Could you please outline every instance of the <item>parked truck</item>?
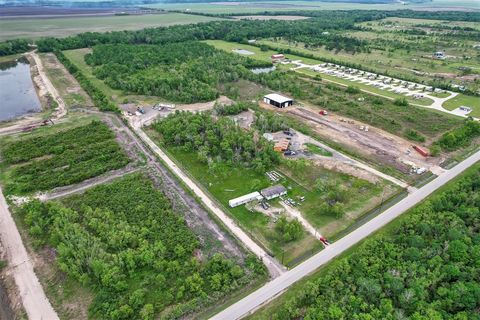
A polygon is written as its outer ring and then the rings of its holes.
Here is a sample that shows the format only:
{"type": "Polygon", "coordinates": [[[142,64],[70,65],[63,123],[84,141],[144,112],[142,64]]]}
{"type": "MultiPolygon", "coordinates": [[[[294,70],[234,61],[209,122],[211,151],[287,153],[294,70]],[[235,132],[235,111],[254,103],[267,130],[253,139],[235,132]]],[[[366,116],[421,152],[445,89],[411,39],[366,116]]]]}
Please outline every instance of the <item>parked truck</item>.
{"type": "Polygon", "coordinates": [[[328,112],[326,110],[322,110],[318,112],[320,113],[319,114],[324,116],[328,115],[328,112]]]}
{"type": "Polygon", "coordinates": [[[427,151],[424,149],[418,146],[414,145],[411,147],[420,154],[425,157],[428,157],[429,155],[428,151],[427,151]]]}

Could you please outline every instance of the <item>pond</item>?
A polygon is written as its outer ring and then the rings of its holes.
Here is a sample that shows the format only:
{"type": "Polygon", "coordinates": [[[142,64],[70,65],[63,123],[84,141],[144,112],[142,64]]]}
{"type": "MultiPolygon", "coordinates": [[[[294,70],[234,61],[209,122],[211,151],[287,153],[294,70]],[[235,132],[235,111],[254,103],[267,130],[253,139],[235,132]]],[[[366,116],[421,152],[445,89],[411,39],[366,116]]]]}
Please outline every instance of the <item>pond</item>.
{"type": "Polygon", "coordinates": [[[17,61],[13,61],[0,63],[0,121],[6,121],[30,113],[41,111],[41,104],[37,95],[30,73],[30,66],[25,59],[20,59],[17,61]]]}

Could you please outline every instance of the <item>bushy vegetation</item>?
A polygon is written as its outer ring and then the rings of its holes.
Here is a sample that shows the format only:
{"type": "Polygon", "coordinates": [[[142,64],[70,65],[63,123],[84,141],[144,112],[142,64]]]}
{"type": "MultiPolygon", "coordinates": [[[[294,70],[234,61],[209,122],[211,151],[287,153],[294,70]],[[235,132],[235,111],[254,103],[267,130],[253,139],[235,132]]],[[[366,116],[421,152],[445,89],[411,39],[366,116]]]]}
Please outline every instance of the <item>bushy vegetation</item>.
{"type": "Polygon", "coordinates": [[[30,48],[30,47],[27,40],[21,39],[15,39],[13,40],[8,40],[4,42],[0,42],[0,56],[13,55],[11,54],[23,53],[31,49],[30,48]]]}
{"type": "Polygon", "coordinates": [[[239,103],[235,103],[228,105],[226,104],[222,105],[217,103],[214,107],[215,114],[219,115],[220,116],[232,115],[236,115],[244,111],[247,111],[252,104],[250,104],[243,102],[237,102],[239,103]]]}
{"type": "Polygon", "coordinates": [[[246,269],[219,254],[206,252],[198,253],[203,249],[194,233],[188,229],[182,216],[173,211],[167,198],[152,185],[151,181],[141,174],[133,174],[109,184],[97,186],[80,195],[71,196],[60,203],[56,202],[42,203],[38,201],[31,202],[21,207],[21,215],[37,247],[49,246],[55,248],[57,253],[56,260],[58,268],[92,290],[94,298],[89,310],[91,319],[154,319],[156,314],[167,309],[171,318],[178,318],[184,313],[209,304],[233,290],[238,289],[256,275],[253,270],[264,272],[263,268],[258,269],[258,260],[247,258],[246,269]]]}
{"type": "Polygon", "coordinates": [[[95,46],[92,53],[85,56],[85,61],[94,68],[94,74],[112,88],[122,90],[128,93],[159,96],[177,102],[189,103],[214,100],[220,95],[216,87],[222,83],[235,81],[239,79],[251,76],[249,68],[271,66],[271,63],[264,62],[243,57],[235,56],[200,42],[187,42],[185,43],[170,43],[159,46],[149,45],[103,45],[95,46]]]}
{"type": "Polygon", "coordinates": [[[289,221],[286,217],[285,215],[281,215],[279,219],[277,221],[275,227],[278,232],[280,232],[285,242],[289,242],[297,239],[301,237],[303,233],[303,228],[300,222],[296,219],[291,220],[289,221]]]}
{"type": "Polygon", "coordinates": [[[73,184],[98,175],[113,169],[117,169],[126,165],[129,161],[127,157],[115,140],[115,135],[106,125],[98,121],[94,121],[89,124],[60,132],[32,137],[28,137],[1,144],[0,152],[4,162],[8,166],[5,192],[11,194],[22,194],[34,191],[43,191],[62,186],[73,184]]]}
{"type": "Polygon", "coordinates": [[[433,197],[414,209],[393,228],[368,240],[317,277],[299,288],[295,295],[283,303],[275,310],[268,309],[268,315],[262,314],[257,318],[280,319],[396,319],[400,318],[419,319],[477,319],[480,305],[480,266],[478,262],[480,258],[480,239],[478,235],[480,209],[480,168],[478,164],[469,175],[460,179],[447,190],[433,197]]]}
{"type": "Polygon", "coordinates": [[[447,151],[454,151],[467,146],[471,144],[472,140],[480,136],[480,122],[472,120],[466,120],[462,126],[452,130],[446,133],[437,141],[436,145],[447,151]]]}
{"type": "Polygon", "coordinates": [[[63,52],[59,51],[54,52],[61,63],[64,65],[69,72],[74,76],[79,83],[82,88],[87,92],[93,101],[96,107],[103,111],[109,111],[118,112],[120,111],[116,105],[98,88],[84,75],[80,69],[65,56],[63,52]]]}
{"type": "Polygon", "coordinates": [[[162,135],[163,143],[167,146],[179,147],[185,151],[189,151],[196,152],[198,159],[202,162],[210,165],[214,165],[221,162],[231,166],[238,165],[250,167],[261,173],[274,165],[279,163],[279,157],[277,153],[273,151],[273,147],[268,141],[261,137],[256,136],[253,132],[245,131],[238,126],[230,119],[225,117],[221,117],[217,120],[213,119],[209,112],[197,113],[181,112],[177,111],[161,121],[154,123],[153,128],[162,135]]]}

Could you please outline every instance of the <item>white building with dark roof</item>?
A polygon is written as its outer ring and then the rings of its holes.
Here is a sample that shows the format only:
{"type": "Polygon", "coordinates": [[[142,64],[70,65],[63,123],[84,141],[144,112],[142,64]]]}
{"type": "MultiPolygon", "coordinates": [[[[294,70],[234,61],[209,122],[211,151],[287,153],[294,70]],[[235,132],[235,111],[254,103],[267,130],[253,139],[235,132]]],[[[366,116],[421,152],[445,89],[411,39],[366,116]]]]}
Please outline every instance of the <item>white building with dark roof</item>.
{"type": "Polygon", "coordinates": [[[272,93],[274,94],[269,94],[265,96],[264,95],[263,101],[268,104],[272,105],[276,107],[281,108],[287,107],[293,105],[293,99],[286,97],[276,93],[272,93]]]}

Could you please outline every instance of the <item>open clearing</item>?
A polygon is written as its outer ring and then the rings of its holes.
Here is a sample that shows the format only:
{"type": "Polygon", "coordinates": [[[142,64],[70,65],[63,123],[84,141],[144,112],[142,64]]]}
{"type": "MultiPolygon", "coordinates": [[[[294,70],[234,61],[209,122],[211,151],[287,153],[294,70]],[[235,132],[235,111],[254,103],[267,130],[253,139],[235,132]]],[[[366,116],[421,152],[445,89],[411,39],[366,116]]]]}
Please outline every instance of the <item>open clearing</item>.
{"type": "Polygon", "coordinates": [[[186,24],[204,22],[215,20],[220,20],[219,18],[173,13],[165,14],[140,15],[122,16],[92,17],[52,18],[22,19],[0,19],[0,30],[2,30],[0,37],[0,41],[17,38],[21,38],[36,39],[42,37],[64,37],[85,32],[100,32],[130,30],[137,30],[145,28],[166,26],[180,24],[186,24]]]}
{"type": "Polygon", "coordinates": [[[290,21],[308,19],[308,17],[302,16],[282,15],[274,16],[270,16],[254,15],[252,16],[236,16],[232,17],[235,19],[242,20],[279,20],[290,21]]]}

